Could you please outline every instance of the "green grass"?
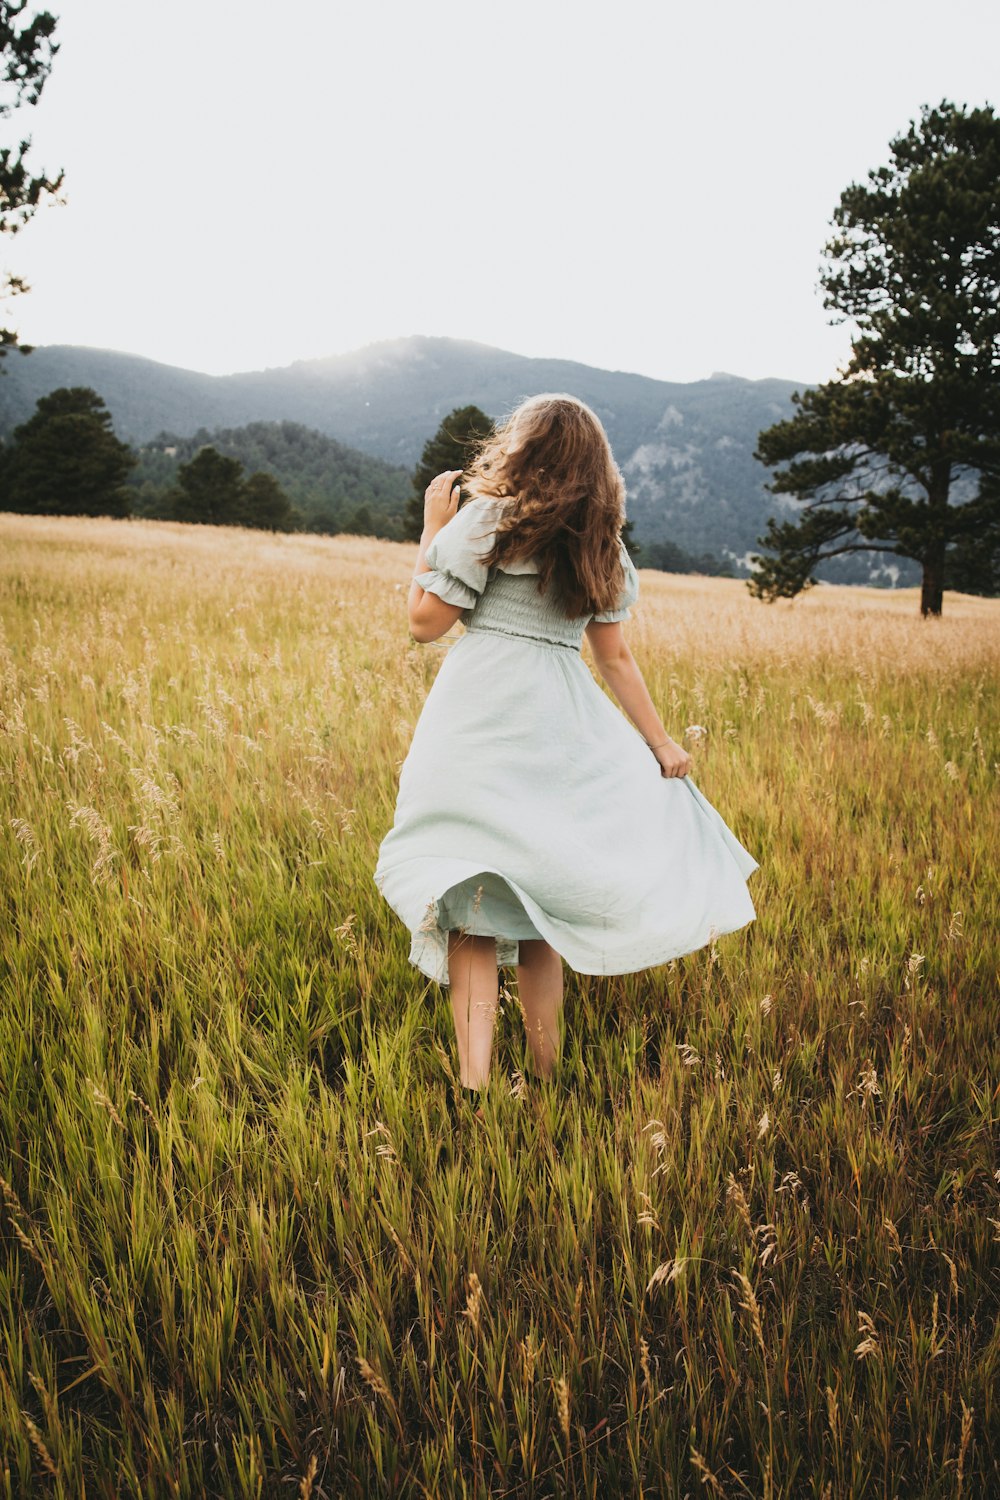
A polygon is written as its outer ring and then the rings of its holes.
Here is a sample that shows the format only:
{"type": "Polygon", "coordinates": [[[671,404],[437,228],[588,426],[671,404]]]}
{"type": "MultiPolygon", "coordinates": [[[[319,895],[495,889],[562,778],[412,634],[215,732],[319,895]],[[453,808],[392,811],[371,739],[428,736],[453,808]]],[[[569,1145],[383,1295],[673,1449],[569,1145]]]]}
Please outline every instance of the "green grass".
{"type": "Polygon", "coordinates": [[[449,997],[407,964],[409,937],[371,881],[378,843],[391,822],[399,765],[443,649],[408,642],[404,606],[412,549],[351,538],[276,537],[155,523],[0,520],[0,1496],[180,1496],[969,1496],[1000,1494],[1000,1183],[998,682],[1000,603],[947,597],[942,621],[919,621],[913,598],[826,588],[779,607],[750,600],[739,582],[647,575],[629,636],[671,733],[701,723],[696,780],[762,865],[749,884],[759,916],[748,928],[657,970],[602,979],[567,974],[564,1053],[552,1082],[530,1076],[513,971],[507,971],[483,1122],[448,1109],[456,1063],[449,997]]]}

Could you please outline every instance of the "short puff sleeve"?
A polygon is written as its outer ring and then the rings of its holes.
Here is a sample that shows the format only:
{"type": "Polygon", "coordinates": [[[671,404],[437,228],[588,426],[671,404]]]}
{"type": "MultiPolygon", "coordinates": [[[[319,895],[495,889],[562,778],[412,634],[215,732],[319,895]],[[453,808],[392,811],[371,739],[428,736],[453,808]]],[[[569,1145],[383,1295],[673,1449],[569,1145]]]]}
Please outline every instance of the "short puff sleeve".
{"type": "Polygon", "coordinates": [[[475,498],[468,501],[442,528],[432,540],[425,552],[427,571],[416,575],[414,581],[425,591],[434,593],[447,603],[469,609],[474,607],[488,579],[489,571],[483,560],[493,546],[495,526],[491,507],[485,501],[475,498]]]}
{"type": "Polygon", "coordinates": [[[624,574],[624,582],[616,608],[592,615],[592,621],[599,623],[611,623],[628,620],[631,615],[631,606],[637,602],[639,591],[639,581],[637,572],[623,541],[621,547],[621,558],[624,574]]]}

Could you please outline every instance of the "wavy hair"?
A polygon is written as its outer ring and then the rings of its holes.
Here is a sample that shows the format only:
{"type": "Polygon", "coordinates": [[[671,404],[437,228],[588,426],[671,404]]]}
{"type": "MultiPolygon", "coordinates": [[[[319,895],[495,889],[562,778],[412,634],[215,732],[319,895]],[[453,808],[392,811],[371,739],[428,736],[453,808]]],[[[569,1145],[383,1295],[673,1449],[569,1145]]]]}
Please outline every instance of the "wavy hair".
{"type": "Polygon", "coordinates": [[[624,581],[619,538],[624,521],[625,485],[600,419],[585,403],[566,393],[544,393],[524,400],[489,434],[478,441],[461,483],[470,496],[503,501],[492,549],[483,559],[487,566],[534,557],[539,565],[539,591],[551,584],[568,618],[615,609],[624,581]]]}

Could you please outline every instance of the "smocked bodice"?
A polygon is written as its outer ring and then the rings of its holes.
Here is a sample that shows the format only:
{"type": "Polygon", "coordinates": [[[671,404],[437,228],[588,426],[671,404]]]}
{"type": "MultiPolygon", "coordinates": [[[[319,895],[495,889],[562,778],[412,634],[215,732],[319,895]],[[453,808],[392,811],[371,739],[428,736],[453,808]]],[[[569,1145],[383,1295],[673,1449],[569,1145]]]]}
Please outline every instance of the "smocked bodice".
{"type": "Polygon", "coordinates": [[[569,618],[556,607],[551,588],[540,594],[538,590],[538,577],[536,573],[513,574],[494,567],[475,606],[464,611],[461,618],[467,630],[473,633],[482,631],[534,640],[579,651],[582,645],[584,629],[591,615],[569,618]]]}
{"type": "Polygon", "coordinates": [[[482,632],[538,641],[580,652],[585,627],[589,621],[610,622],[627,619],[638,594],[638,577],[623,542],[620,547],[624,583],[616,608],[598,614],[567,618],[558,607],[552,586],[538,593],[538,565],[534,559],[510,560],[502,566],[487,566],[485,559],[491,549],[498,511],[497,503],[475,499],[459,510],[430,543],[424,554],[428,569],[414,578],[421,587],[462,608],[461,618],[469,633],[482,632]]]}

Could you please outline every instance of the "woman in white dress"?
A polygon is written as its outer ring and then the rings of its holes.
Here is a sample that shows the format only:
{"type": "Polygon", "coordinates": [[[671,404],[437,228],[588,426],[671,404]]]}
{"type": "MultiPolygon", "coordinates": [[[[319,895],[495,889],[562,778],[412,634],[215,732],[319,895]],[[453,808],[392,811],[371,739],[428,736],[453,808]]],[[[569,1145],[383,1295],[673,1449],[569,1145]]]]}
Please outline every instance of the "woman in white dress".
{"type": "Polygon", "coordinates": [[[691,756],[666,732],[622,629],[638,596],[638,578],[621,539],[626,491],[602,425],[593,410],[571,395],[547,393],[524,400],[480,446],[463,482],[472,498],[458,509],[460,471],[443,472],[425,490],[424,528],[407,607],[411,634],[419,642],[436,641],[461,620],[466,630],[447,652],[426,700],[401,772],[394,824],[380,846],[374,881],[411,932],[410,961],[430,978],[450,986],[462,1085],[474,1094],[488,1079],[498,998],[498,964],[516,964],[518,992],[535,1070],[548,1077],[560,1052],[563,960],[579,973],[629,973],[665,962],[748,924],[756,915],[745,880],[759,866],[691,779],[691,756]],[[596,683],[580,653],[585,633],[598,670],[624,711],[620,712],[596,683]]]}

